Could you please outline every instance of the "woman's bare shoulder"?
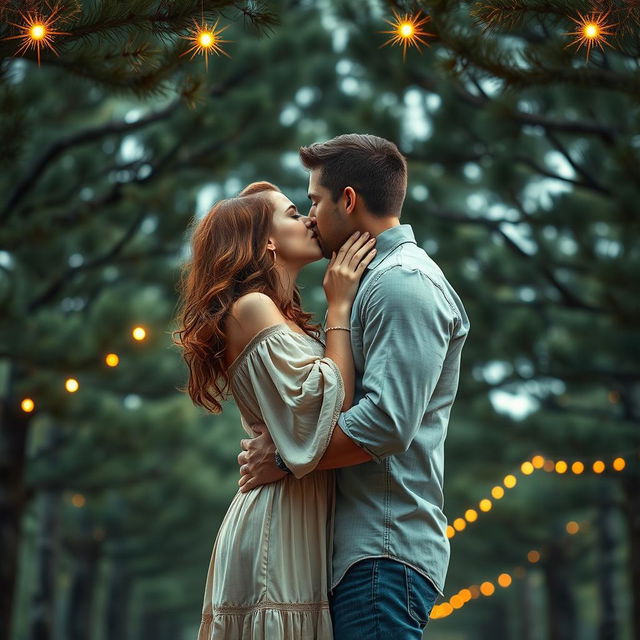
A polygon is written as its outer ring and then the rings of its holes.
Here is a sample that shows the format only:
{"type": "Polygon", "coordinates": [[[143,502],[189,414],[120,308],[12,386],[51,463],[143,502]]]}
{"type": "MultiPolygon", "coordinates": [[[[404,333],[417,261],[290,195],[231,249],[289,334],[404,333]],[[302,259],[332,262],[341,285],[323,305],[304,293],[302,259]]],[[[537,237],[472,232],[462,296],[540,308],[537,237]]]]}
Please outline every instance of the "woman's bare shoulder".
{"type": "Polygon", "coordinates": [[[275,324],[288,323],[287,318],[282,314],[274,301],[266,294],[259,292],[250,292],[234,301],[227,316],[225,330],[227,337],[227,348],[230,353],[228,360],[232,361],[258,332],[275,324]]]}

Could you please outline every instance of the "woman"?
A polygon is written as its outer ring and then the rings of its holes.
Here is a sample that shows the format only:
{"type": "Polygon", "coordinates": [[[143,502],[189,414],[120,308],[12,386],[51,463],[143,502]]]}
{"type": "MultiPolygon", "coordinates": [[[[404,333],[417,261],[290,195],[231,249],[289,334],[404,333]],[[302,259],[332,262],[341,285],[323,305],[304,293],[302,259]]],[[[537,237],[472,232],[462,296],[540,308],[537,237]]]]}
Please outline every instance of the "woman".
{"type": "Polygon", "coordinates": [[[182,277],[179,342],[190,371],[187,389],[194,403],[220,414],[220,400],[230,391],[239,409],[243,428],[251,436],[257,435],[250,424],[265,423],[281,457],[293,474],[248,493],[237,492],[218,531],[209,565],[198,640],[229,639],[329,639],[333,638],[328,599],[328,575],[331,559],[333,503],[335,489],[333,471],[313,471],[325,451],[340,412],[352,406],[354,374],[348,326],[350,311],[362,273],[374,256],[373,243],[353,235],[330,260],[323,282],[328,304],[327,329],[309,322],[312,314],[303,312],[295,280],[301,267],[324,256],[308,219],[300,216],[292,202],[273,184],[262,182],[250,184],[238,197],[219,201],[197,225],[192,234],[192,255],[182,277]]]}

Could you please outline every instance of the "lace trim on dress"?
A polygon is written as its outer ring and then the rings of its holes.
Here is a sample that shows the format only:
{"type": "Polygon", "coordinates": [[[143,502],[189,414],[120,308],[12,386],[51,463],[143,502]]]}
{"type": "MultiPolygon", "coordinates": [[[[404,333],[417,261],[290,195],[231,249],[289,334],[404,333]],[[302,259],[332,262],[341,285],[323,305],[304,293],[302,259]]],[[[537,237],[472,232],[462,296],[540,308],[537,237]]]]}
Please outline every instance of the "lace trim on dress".
{"type": "Polygon", "coordinates": [[[283,611],[306,612],[317,612],[329,609],[329,601],[315,602],[305,602],[299,603],[277,602],[265,600],[258,603],[244,606],[240,605],[220,605],[213,607],[212,613],[202,613],[202,622],[209,622],[217,615],[246,615],[259,610],[268,609],[274,609],[283,611]]]}

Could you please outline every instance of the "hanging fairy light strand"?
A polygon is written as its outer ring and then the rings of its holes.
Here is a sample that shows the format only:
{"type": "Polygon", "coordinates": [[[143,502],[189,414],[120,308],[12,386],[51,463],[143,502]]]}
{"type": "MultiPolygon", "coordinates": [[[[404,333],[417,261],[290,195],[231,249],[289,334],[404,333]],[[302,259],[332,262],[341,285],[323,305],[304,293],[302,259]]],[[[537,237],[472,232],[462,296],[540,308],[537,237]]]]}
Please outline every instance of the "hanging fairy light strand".
{"type": "MultiPolygon", "coordinates": [[[[524,566],[520,565],[513,570],[513,575],[506,572],[500,573],[494,581],[486,580],[478,584],[473,584],[461,589],[444,602],[434,605],[429,618],[435,620],[448,617],[457,610],[461,609],[465,604],[482,596],[489,597],[497,592],[496,586],[506,588],[511,586],[514,578],[520,579],[525,577],[527,571],[524,566]]],[[[572,536],[587,529],[590,521],[586,520],[581,523],[574,521],[568,521],[565,525],[566,534],[572,536]]],[[[545,552],[544,548],[527,551],[527,562],[533,566],[544,557],[545,552]]]]}
{"type": "MultiPolygon", "coordinates": [[[[141,342],[147,338],[147,330],[143,327],[138,325],[132,328],[131,335],[136,342],[141,342]]],[[[67,377],[64,382],[64,387],[67,392],[74,393],[79,390],[80,384],[77,378],[73,377],[67,377]]],[[[24,397],[20,402],[21,409],[26,413],[32,413],[36,408],[36,404],[34,399],[30,397],[24,397]]],[[[117,367],[120,362],[120,358],[117,353],[109,352],[104,357],[104,361],[107,366],[111,368],[117,367]]]]}
{"type": "MultiPolygon", "coordinates": [[[[530,460],[526,460],[520,464],[520,473],[524,476],[529,476],[540,470],[550,473],[554,472],[560,475],[571,473],[577,476],[589,471],[596,475],[600,475],[608,469],[614,472],[622,472],[627,466],[627,459],[622,456],[616,456],[607,464],[602,457],[598,458],[568,461],[561,459],[556,461],[539,455],[534,455],[530,460]]],[[[494,500],[499,500],[504,497],[505,491],[515,488],[518,484],[517,471],[506,475],[501,484],[494,486],[490,492],[491,498],[485,497],[479,501],[476,508],[468,508],[462,516],[455,518],[446,530],[447,537],[451,539],[459,533],[467,529],[468,525],[477,521],[481,513],[487,513],[493,508],[494,500]]],[[[636,452],[629,457],[632,460],[636,452]]]]}

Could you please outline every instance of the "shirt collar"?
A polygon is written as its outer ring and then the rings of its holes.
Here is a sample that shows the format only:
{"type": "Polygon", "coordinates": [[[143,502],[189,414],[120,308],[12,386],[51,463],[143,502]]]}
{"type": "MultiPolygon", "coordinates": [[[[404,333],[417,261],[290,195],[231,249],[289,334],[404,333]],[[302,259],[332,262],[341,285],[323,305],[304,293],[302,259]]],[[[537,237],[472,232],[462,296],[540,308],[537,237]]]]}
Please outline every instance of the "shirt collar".
{"type": "Polygon", "coordinates": [[[400,224],[385,230],[377,236],[375,246],[377,253],[375,257],[366,268],[368,270],[373,269],[387,257],[399,246],[407,242],[412,242],[416,244],[415,236],[412,228],[410,224],[400,224]]]}

